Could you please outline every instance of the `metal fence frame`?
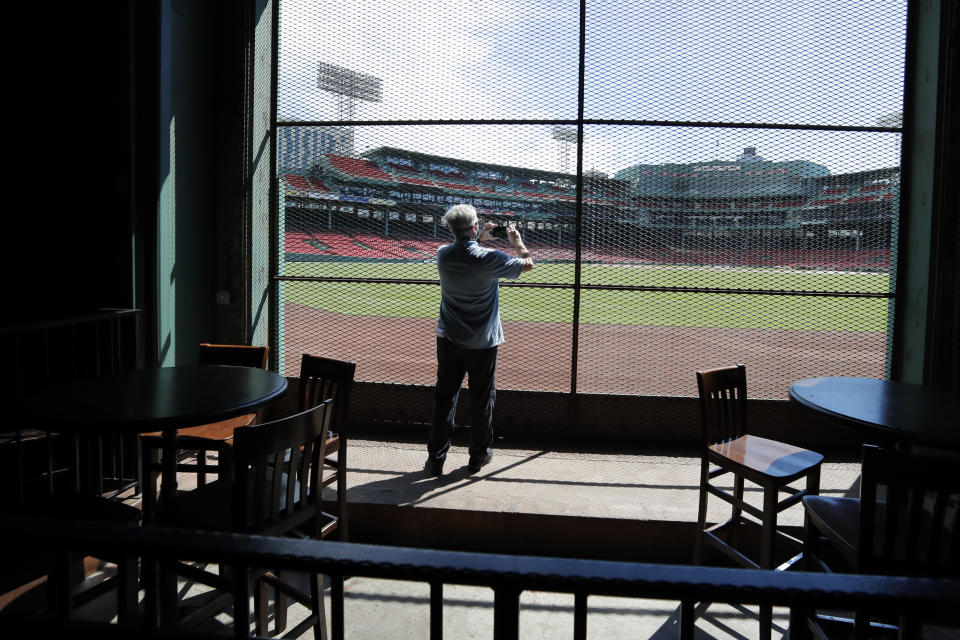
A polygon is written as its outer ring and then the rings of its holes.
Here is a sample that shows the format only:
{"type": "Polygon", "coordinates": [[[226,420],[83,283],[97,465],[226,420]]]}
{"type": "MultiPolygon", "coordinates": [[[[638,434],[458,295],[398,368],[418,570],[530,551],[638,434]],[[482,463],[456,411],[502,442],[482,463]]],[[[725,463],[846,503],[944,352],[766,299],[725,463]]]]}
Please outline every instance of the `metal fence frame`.
{"type": "MultiPolygon", "coordinates": [[[[502,287],[566,289],[573,291],[573,307],[569,394],[576,405],[580,322],[581,292],[591,290],[622,292],[629,291],[724,295],[769,295],[791,297],[845,298],[860,299],[888,299],[892,310],[897,303],[896,277],[889,292],[874,293],[853,291],[816,291],[608,285],[581,283],[583,238],[584,202],[583,132],[586,125],[604,125],[682,127],[704,129],[755,129],[907,134],[903,124],[870,126],[748,122],[700,121],[584,118],[584,98],[586,42],[586,0],[579,1],[579,36],[577,117],[573,119],[440,119],[401,120],[281,120],[277,118],[279,39],[279,0],[274,0],[273,5],[273,43],[272,124],[275,134],[272,138],[272,158],[277,158],[277,129],[285,126],[366,127],[371,126],[466,125],[550,125],[576,128],[575,275],[572,283],[529,283],[509,281],[501,282],[502,287]]],[[[271,166],[271,257],[272,305],[270,334],[274,353],[279,349],[276,307],[279,303],[277,292],[283,282],[383,283],[401,285],[439,285],[439,280],[303,277],[280,275],[280,262],[283,257],[278,249],[277,237],[284,231],[278,228],[278,174],[275,160],[271,166]]],[[[916,2],[911,2],[907,12],[905,76],[905,87],[912,87],[914,70],[910,63],[916,38],[910,24],[916,21],[916,2]]],[[[893,366],[890,347],[885,352],[885,372],[889,376],[893,366]]],[[[901,145],[901,170],[911,160],[903,151],[907,145],[901,145]]],[[[897,263],[894,246],[891,250],[891,271],[897,263]]],[[[894,331],[895,317],[888,324],[888,335],[894,331]]],[[[904,102],[910,97],[905,90],[904,102]]],[[[906,191],[909,187],[905,183],[901,190],[906,191]]],[[[903,210],[899,221],[902,227],[903,210]]]]}

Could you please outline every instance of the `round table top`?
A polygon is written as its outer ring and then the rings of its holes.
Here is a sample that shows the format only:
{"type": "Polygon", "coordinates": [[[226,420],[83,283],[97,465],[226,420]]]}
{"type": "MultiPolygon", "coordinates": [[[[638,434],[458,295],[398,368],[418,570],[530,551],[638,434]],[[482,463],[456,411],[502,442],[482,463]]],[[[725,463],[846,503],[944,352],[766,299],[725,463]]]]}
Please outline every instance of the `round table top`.
{"type": "Polygon", "coordinates": [[[960,395],[925,386],[879,379],[851,377],[824,377],[802,380],[791,385],[789,391],[791,399],[808,408],[836,419],[846,425],[864,431],[864,442],[870,442],[871,437],[901,443],[960,449],[960,395]]]}
{"type": "Polygon", "coordinates": [[[272,371],[255,368],[222,366],[194,366],[136,370],[124,373],[75,381],[46,388],[26,397],[22,405],[22,415],[36,424],[64,431],[77,431],[95,428],[99,432],[120,432],[137,433],[168,428],[180,428],[213,422],[250,412],[283,394],[287,386],[286,378],[272,371]]]}

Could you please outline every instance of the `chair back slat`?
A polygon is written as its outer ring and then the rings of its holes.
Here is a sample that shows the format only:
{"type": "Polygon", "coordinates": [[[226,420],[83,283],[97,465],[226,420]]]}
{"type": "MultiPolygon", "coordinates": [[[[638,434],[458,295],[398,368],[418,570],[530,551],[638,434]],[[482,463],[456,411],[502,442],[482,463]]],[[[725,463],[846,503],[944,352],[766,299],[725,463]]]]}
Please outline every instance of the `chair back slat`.
{"type": "MultiPolygon", "coordinates": [[[[317,447],[311,443],[307,443],[302,449],[298,450],[297,457],[297,477],[300,479],[298,483],[288,487],[288,505],[297,502],[302,504],[308,499],[309,491],[312,485],[311,475],[315,465],[313,460],[314,456],[314,451],[317,447]]],[[[329,431],[324,427],[325,432],[329,431]]]]}
{"type": "Polygon", "coordinates": [[[199,366],[209,366],[213,365],[224,366],[239,366],[266,369],[268,364],[269,352],[269,347],[264,346],[233,345],[202,343],[199,345],[198,360],[199,366]]]}
{"type": "Polygon", "coordinates": [[[296,478],[296,482],[286,484],[285,505],[305,504],[308,499],[309,477],[311,470],[311,460],[315,446],[313,442],[306,442],[302,447],[298,447],[291,451],[289,477],[296,478]]]}
{"type": "MultiPolygon", "coordinates": [[[[235,474],[236,482],[234,496],[236,501],[234,505],[233,526],[233,531],[243,531],[248,530],[256,526],[252,514],[262,514],[266,508],[266,503],[262,491],[258,491],[256,487],[250,487],[247,467],[235,465],[235,474]],[[250,495],[246,495],[246,491],[250,491],[250,495]]],[[[271,457],[266,456],[252,460],[252,468],[249,472],[255,478],[262,478],[269,472],[271,457]]]]}
{"type": "Polygon", "coordinates": [[[331,431],[342,434],[346,431],[351,392],[356,368],[356,363],[308,354],[303,354],[301,361],[298,402],[299,410],[303,411],[327,399],[335,400],[330,426],[331,431]]]}
{"type": "MultiPolygon", "coordinates": [[[[295,480],[296,476],[290,474],[290,465],[287,459],[289,448],[272,454],[274,462],[272,466],[269,481],[266,481],[258,493],[269,493],[268,505],[265,510],[260,512],[273,525],[280,521],[282,515],[283,507],[290,504],[281,501],[285,477],[289,485],[291,477],[295,480]]],[[[258,479],[254,478],[256,488],[258,479]]]]}
{"type": "Polygon", "coordinates": [[[317,510],[320,488],[316,480],[318,461],[323,455],[333,403],[330,399],[303,412],[271,422],[237,429],[234,436],[233,473],[235,479],[234,530],[269,535],[274,531],[285,531],[291,529],[294,523],[309,520],[317,510]]]}
{"type": "MultiPolygon", "coordinates": [[[[935,496],[931,511],[933,522],[944,522],[952,527],[956,527],[956,517],[953,518],[953,522],[948,523],[946,518],[947,514],[946,510],[949,502],[947,495],[940,493],[935,496]]],[[[933,548],[938,548],[945,543],[948,542],[945,538],[945,529],[941,527],[933,527],[931,534],[930,546],[933,548]]]]}
{"type": "Polygon", "coordinates": [[[860,517],[860,538],[858,542],[858,563],[862,571],[869,573],[885,573],[895,575],[943,575],[960,576],[960,537],[958,533],[960,505],[960,474],[956,473],[957,460],[953,458],[911,454],[865,445],[863,453],[860,517]]]}
{"type": "MultiPolygon", "coordinates": [[[[912,523],[919,522],[923,515],[926,499],[926,495],[924,491],[907,490],[905,498],[905,510],[907,514],[907,520],[912,523]]],[[[920,527],[910,525],[904,533],[904,556],[906,561],[915,562],[921,560],[919,547],[921,535],[920,527]]],[[[930,538],[927,542],[931,544],[937,527],[931,527],[929,531],[930,538]]]]}
{"type": "Polygon", "coordinates": [[[740,364],[734,366],[711,369],[697,372],[699,399],[701,414],[701,432],[704,445],[728,441],[744,435],[747,431],[747,423],[746,380],[745,365],[740,364]]]}

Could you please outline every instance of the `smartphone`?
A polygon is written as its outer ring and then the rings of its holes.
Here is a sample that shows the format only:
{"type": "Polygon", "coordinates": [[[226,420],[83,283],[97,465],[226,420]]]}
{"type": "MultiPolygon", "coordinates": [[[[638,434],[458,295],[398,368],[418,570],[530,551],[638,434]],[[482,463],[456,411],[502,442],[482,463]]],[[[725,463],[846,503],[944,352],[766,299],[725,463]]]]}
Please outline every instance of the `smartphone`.
{"type": "Polygon", "coordinates": [[[491,236],[498,238],[505,239],[507,236],[507,227],[504,225],[498,225],[491,230],[491,236]]]}

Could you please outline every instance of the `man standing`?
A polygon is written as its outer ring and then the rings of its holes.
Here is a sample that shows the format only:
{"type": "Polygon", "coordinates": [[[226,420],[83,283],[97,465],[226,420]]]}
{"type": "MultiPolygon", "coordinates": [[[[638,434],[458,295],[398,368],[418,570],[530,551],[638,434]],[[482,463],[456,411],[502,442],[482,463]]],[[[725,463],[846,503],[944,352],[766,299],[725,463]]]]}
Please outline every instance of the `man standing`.
{"type": "Polygon", "coordinates": [[[479,245],[491,238],[490,233],[498,225],[488,221],[481,231],[475,209],[469,205],[457,205],[450,208],[443,218],[455,237],[454,243],[438,248],[437,263],[441,287],[441,301],[438,325],[436,329],[438,369],[427,461],[424,469],[432,475],[440,475],[450,446],[457,401],[463,378],[467,373],[471,400],[471,423],[469,443],[469,472],[474,473],[492,460],[493,414],[496,393],[495,382],[498,345],[504,341],[499,312],[499,278],[515,279],[533,268],[533,262],[514,224],[508,225],[506,236],[516,253],[516,257],[479,245]]]}

